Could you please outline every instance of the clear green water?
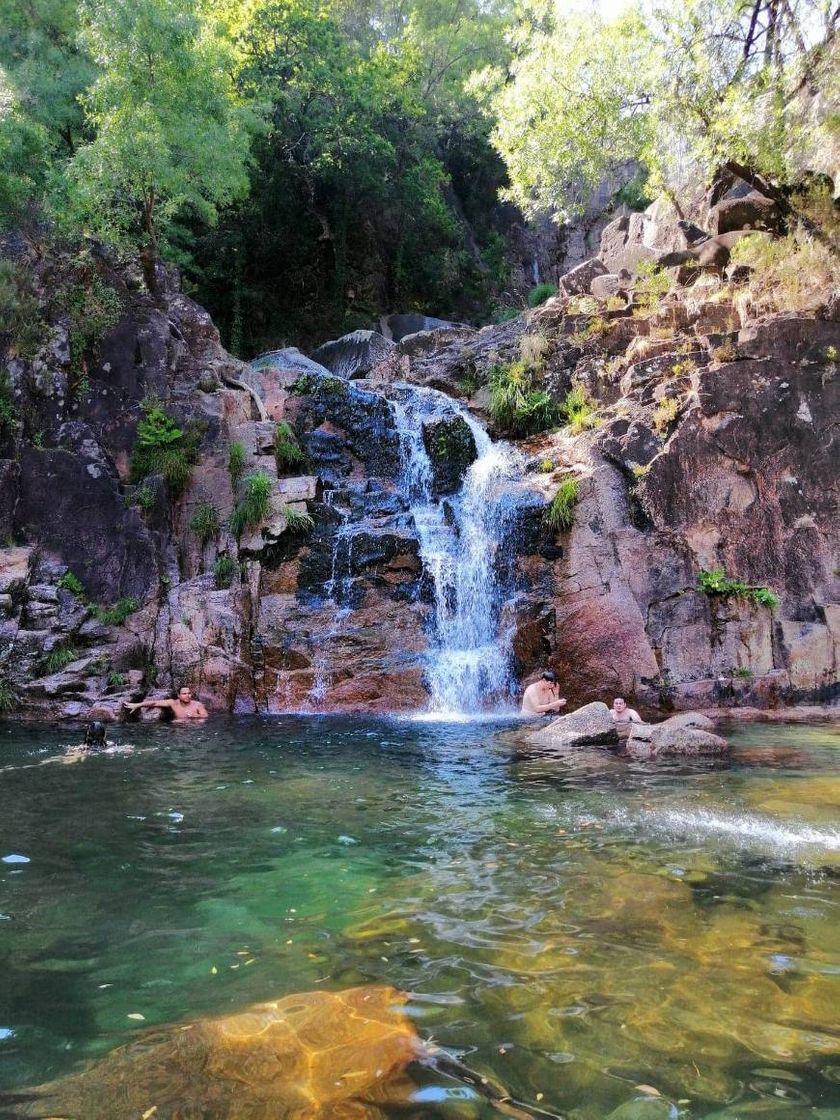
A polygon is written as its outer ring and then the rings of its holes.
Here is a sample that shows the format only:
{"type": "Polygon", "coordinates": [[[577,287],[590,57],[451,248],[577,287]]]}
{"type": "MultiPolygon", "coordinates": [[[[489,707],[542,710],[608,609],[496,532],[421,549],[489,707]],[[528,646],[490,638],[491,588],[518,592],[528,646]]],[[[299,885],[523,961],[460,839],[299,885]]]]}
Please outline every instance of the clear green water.
{"type": "MultiPolygon", "coordinates": [[[[135,753],[31,767],[70,741],[70,731],[1,726],[0,772],[0,857],[24,855],[29,863],[0,863],[0,1091],[30,1085],[71,1072],[148,1027],[230,1012],[286,993],[385,982],[410,992],[418,1029],[520,1099],[555,1113],[595,1120],[639,1096],[637,1085],[653,1086],[689,1116],[840,1118],[840,734],[827,727],[759,726],[733,730],[733,762],[628,763],[603,750],[579,752],[564,760],[518,755],[494,725],[287,718],[270,722],[213,720],[203,726],[123,727],[115,735],[135,753]]],[[[462,1100],[454,1083],[426,1070],[411,1116],[492,1116],[491,1105],[462,1100]]]]}

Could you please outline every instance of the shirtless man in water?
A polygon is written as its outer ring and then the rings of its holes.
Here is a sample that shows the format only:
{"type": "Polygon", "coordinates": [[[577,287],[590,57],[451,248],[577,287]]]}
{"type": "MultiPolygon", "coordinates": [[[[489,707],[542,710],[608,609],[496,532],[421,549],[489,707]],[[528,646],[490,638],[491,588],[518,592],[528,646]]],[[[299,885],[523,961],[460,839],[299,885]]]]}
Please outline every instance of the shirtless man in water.
{"type": "Polygon", "coordinates": [[[135,704],[128,703],[124,704],[128,711],[133,712],[141,708],[154,708],[167,709],[171,711],[175,720],[203,719],[208,717],[208,712],[202,703],[194,699],[191,689],[183,685],[178,691],[177,697],[173,699],[147,699],[135,704]]]}
{"type": "Polygon", "coordinates": [[[641,723],[643,722],[638,712],[633,709],[628,707],[625,700],[621,697],[615,697],[611,711],[611,715],[620,739],[629,737],[632,723],[641,723]]]}
{"type": "Polygon", "coordinates": [[[560,698],[556,674],[550,671],[543,673],[540,679],[527,687],[523,695],[521,710],[521,715],[539,715],[558,712],[567,702],[565,698],[560,698]]]}

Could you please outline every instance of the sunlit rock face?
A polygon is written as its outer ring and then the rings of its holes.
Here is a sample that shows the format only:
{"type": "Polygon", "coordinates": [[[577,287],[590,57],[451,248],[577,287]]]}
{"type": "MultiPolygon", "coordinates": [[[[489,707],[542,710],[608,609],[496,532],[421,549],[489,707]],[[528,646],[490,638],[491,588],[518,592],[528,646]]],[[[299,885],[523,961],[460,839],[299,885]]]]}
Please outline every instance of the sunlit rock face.
{"type": "Polygon", "coordinates": [[[406,997],[392,988],[371,986],[334,993],[312,991],[257,1005],[231,1016],[197,1021],[147,1035],[113,1052],[76,1076],[24,1093],[15,1113],[21,1117],[74,1116],[113,1120],[153,1115],[161,1120],[196,1120],[211,1116],[220,1120],[288,1120],[345,1115],[383,1116],[385,1105],[407,1102],[414,1086],[405,1070],[421,1050],[419,1039],[402,1009],[406,997]]]}

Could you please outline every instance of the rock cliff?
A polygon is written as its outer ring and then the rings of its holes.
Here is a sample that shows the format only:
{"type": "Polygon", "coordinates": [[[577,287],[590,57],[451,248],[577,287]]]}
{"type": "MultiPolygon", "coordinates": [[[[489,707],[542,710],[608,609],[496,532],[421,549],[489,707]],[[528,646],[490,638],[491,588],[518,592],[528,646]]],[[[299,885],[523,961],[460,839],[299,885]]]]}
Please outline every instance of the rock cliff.
{"type": "MultiPolygon", "coordinates": [[[[0,701],[26,716],[114,714],[123,699],[188,681],[212,707],[240,711],[417,709],[428,701],[427,653],[434,642],[435,595],[406,488],[394,406],[401,382],[445,391],[488,423],[493,369],[531,354],[550,397],[562,403],[574,385],[589,398],[589,415],[523,442],[529,499],[519,503],[501,564],[511,591],[499,618],[517,678],[547,664],[559,671],[569,700],[584,702],[619,691],[651,706],[693,706],[739,700],[761,705],[833,698],[840,666],[840,584],[837,563],[837,304],[801,313],[758,315],[733,282],[705,273],[634,315],[634,296],[564,294],[513,322],[476,331],[436,325],[397,342],[353,338],[349,380],[289,349],[247,366],[227,355],[207,314],[183,293],[171,271],[153,299],[134,272],[93,247],[81,277],[62,256],[6,245],[41,323],[36,342],[24,345],[12,329],[0,337],[0,614],[0,701]],[[166,467],[139,472],[136,448],[156,415],[160,435],[187,457],[183,480],[166,467]],[[562,483],[575,482],[570,523],[553,530],[543,514],[562,483]],[[719,569],[749,588],[746,594],[701,591],[697,575],[719,569]],[[104,302],[113,309],[96,332],[82,332],[74,306],[104,302]],[[754,587],[779,596],[775,607],[755,600],[754,587]],[[265,477],[265,503],[248,511],[265,477]]],[[[474,435],[459,414],[422,425],[437,500],[446,503],[476,455],[474,435]]],[[[348,348],[336,346],[321,352],[328,365],[348,348]]]]}

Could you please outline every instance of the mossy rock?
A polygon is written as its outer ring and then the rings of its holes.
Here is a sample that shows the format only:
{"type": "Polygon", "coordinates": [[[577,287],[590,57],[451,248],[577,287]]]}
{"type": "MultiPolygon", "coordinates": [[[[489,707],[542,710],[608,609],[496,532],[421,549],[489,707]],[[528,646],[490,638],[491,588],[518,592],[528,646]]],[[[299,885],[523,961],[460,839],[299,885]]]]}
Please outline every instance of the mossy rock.
{"type": "Polygon", "coordinates": [[[423,425],[423,442],[432,464],[432,488],[435,496],[455,493],[460,488],[467,470],[477,457],[477,450],[474,436],[468,424],[461,416],[454,415],[433,420],[423,425]]]}

